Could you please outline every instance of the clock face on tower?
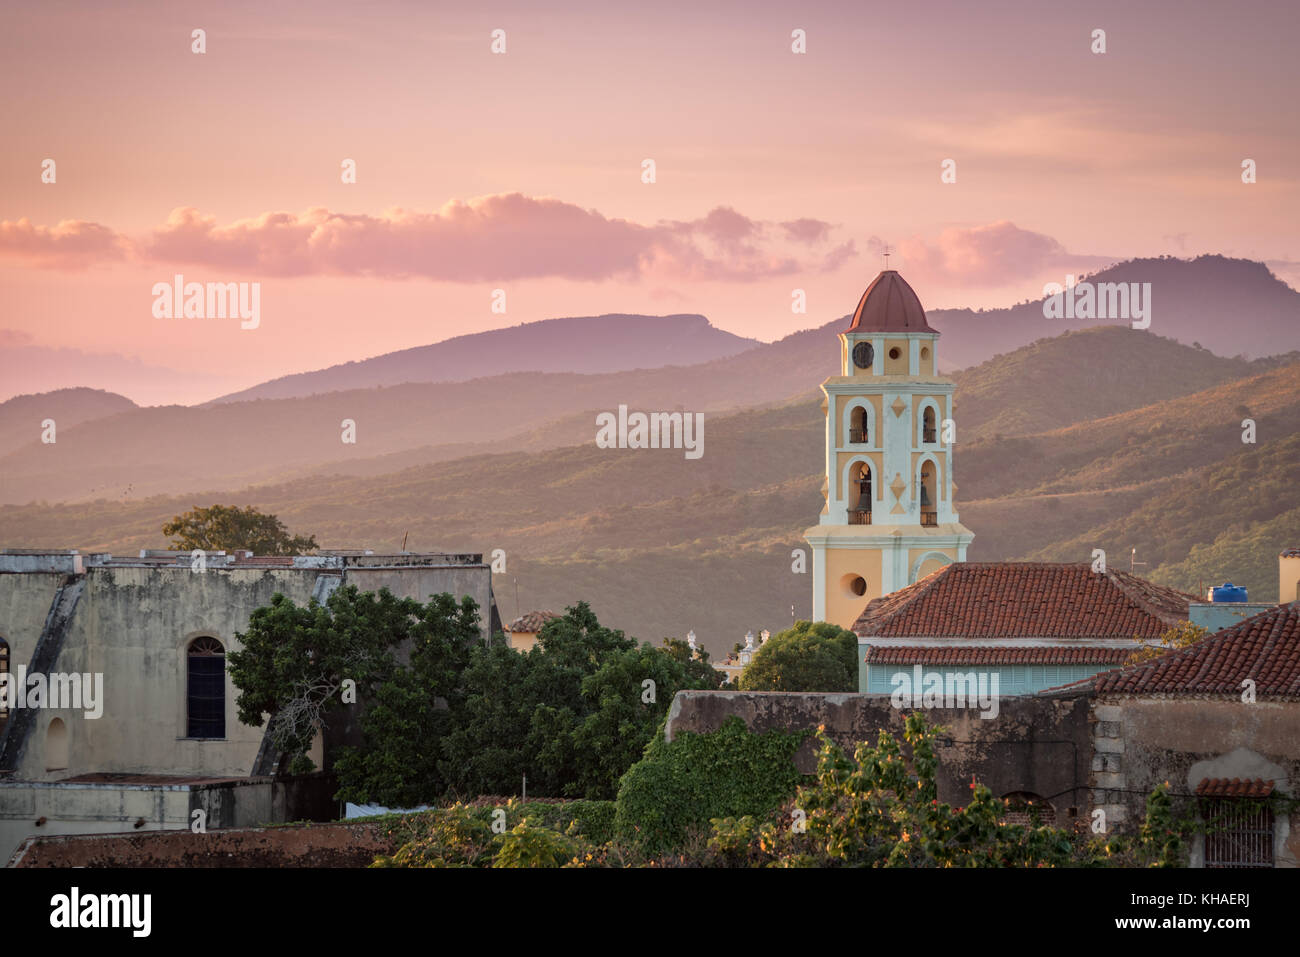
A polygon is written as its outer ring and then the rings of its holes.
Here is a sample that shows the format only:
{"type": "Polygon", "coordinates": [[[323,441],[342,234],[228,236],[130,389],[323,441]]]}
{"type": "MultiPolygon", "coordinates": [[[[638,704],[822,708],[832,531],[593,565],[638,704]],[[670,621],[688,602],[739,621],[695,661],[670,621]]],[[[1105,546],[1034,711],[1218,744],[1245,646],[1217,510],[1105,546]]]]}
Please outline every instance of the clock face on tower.
{"type": "Polygon", "coordinates": [[[852,353],[853,361],[858,368],[865,369],[869,367],[873,364],[874,354],[873,346],[867,342],[860,342],[855,345],[852,353]]]}

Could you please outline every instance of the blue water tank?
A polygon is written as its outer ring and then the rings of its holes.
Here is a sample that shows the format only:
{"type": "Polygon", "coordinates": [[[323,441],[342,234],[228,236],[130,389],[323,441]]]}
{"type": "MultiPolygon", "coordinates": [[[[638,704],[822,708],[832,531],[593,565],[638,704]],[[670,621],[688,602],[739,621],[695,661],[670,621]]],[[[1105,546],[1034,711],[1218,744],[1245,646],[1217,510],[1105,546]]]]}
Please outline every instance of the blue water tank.
{"type": "Polygon", "coordinates": [[[1243,586],[1236,586],[1227,581],[1224,585],[1211,588],[1211,602],[1247,602],[1247,589],[1243,586]]]}

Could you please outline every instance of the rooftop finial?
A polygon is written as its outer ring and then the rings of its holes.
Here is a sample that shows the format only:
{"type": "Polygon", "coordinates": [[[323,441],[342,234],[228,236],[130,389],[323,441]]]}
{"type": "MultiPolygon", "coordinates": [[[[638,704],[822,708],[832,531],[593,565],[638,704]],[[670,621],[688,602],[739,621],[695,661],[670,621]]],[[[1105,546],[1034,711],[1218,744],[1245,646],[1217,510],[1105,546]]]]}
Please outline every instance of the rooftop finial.
{"type": "Polygon", "coordinates": [[[889,245],[885,244],[883,248],[883,254],[885,265],[885,269],[888,270],[889,266],[889,257],[891,254],[889,245]]]}

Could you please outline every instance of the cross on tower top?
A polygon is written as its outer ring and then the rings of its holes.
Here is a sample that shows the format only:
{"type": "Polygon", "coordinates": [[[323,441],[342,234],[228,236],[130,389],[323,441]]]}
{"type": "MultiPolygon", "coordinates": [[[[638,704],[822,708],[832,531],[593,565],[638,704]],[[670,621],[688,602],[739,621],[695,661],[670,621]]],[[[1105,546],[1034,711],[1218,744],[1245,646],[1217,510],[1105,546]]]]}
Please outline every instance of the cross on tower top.
{"type": "Polygon", "coordinates": [[[883,248],[883,255],[885,263],[885,269],[888,270],[889,266],[890,247],[887,243],[883,248]]]}

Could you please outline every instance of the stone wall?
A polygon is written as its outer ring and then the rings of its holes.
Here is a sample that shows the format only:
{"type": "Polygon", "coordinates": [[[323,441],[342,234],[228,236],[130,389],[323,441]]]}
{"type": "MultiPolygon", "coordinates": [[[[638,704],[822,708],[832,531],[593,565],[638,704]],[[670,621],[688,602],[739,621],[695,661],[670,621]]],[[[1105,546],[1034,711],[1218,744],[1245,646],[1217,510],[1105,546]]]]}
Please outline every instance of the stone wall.
{"type": "MultiPolygon", "coordinates": [[[[1147,796],[1158,785],[1168,780],[1178,814],[1197,814],[1196,786],[1208,778],[1259,778],[1273,782],[1275,794],[1295,797],[1300,772],[1300,702],[1264,700],[1248,704],[1234,698],[1092,697],[1084,691],[1001,698],[998,716],[985,721],[976,710],[927,708],[929,722],[946,727],[939,740],[938,788],[941,801],[959,806],[966,802],[972,777],[1001,797],[1024,792],[1052,803],[1058,826],[1093,823],[1093,810],[1102,810],[1105,829],[1130,833],[1143,821],[1147,796]]],[[[731,715],[739,716],[752,731],[814,729],[823,724],[830,738],[849,752],[861,741],[875,742],[881,729],[900,735],[907,712],[895,709],[887,695],[765,693],[688,691],[675,695],[665,735],[714,731],[731,715]]],[[[1273,853],[1276,867],[1295,867],[1300,856],[1300,812],[1284,809],[1275,819],[1273,853]]],[[[795,757],[797,766],[806,773],[815,769],[814,741],[808,740],[795,757]]],[[[1192,836],[1189,864],[1200,867],[1204,861],[1204,836],[1192,836]]]]}
{"type": "Polygon", "coordinates": [[[397,844],[379,825],[339,823],[242,828],[196,834],[187,830],[131,834],[40,837],[27,840],[10,861],[10,867],[106,867],[117,868],[144,867],[367,867],[377,855],[393,853],[397,844]]]}
{"type": "MultiPolygon", "coordinates": [[[[1089,701],[1081,696],[1051,698],[1025,697],[1001,699],[998,717],[983,720],[974,709],[926,709],[930,722],[947,728],[938,741],[938,787],[940,800],[960,807],[968,801],[972,776],[999,797],[1026,792],[1051,802],[1063,827],[1087,813],[1089,771],[1092,759],[1089,701]]],[[[814,729],[823,724],[829,736],[850,754],[860,741],[875,743],[882,729],[901,736],[907,712],[894,708],[888,695],[769,693],[717,691],[682,691],[675,695],[665,732],[669,740],[683,732],[715,731],[730,714],[740,717],[752,731],[814,729]]],[[[796,765],[805,773],[815,769],[815,741],[807,740],[796,756],[796,765]]]]}
{"type": "MultiPolygon", "coordinates": [[[[1259,778],[1273,782],[1275,793],[1296,797],[1296,782],[1300,782],[1300,703],[1262,700],[1247,704],[1238,698],[1172,698],[1107,696],[1095,701],[1092,777],[1093,804],[1105,811],[1107,827],[1130,828],[1144,817],[1146,796],[1158,785],[1168,780],[1177,813],[1196,811],[1195,788],[1206,778],[1259,778]]],[[[1300,856],[1300,817],[1294,812],[1277,816],[1274,826],[1274,858],[1277,866],[1295,867],[1300,856]]],[[[1190,849],[1192,867],[1203,861],[1203,839],[1197,835],[1190,849]]]]}
{"type": "Polygon", "coordinates": [[[341,806],[332,799],[338,783],[329,775],[321,773],[280,778],[242,778],[214,781],[167,781],[165,776],[142,776],[118,781],[111,775],[92,775],[96,780],[49,782],[0,781],[0,861],[8,857],[27,838],[63,835],[143,833],[191,829],[198,809],[207,830],[305,820],[330,821],[338,818],[341,806]]]}

